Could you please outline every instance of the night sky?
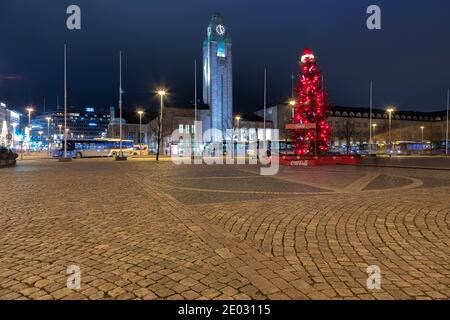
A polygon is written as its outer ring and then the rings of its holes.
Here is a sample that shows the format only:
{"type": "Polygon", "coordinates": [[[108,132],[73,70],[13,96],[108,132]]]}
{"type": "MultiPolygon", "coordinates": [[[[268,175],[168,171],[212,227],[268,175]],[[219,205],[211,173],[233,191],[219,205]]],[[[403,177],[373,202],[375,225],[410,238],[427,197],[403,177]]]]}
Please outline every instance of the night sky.
{"type": "Polygon", "coordinates": [[[349,106],[369,106],[369,80],[374,80],[374,103],[377,108],[392,104],[403,110],[433,111],[445,108],[446,91],[450,84],[450,0],[346,1],[260,0],[53,0],[0,0],[0,100],[20,108],[29,103],[41,108],[45,97],[49,106],[54,106],[58,94],[62,105],[63,89],[63,43],[69,44],[69,105],[108,107],[118,103],[118,50],[124,51],[124,108],[130,112],[141,104],[150,110],[158,105],[152,91],[162,83],[169,88],[171,102],[181,103],[193,98],[193,60],[197,59],[199,66],[199,96],[201,96],[201,69],[202,45],[211,16],[214,12],[222,12],[233,41],[235,113],[257,110],[263,103],[263,68],[267,65],[269,77],[269,102],[285,101],[290,95],[292,72],[298,71],[299,53],[306,47],[311,47],[315,52],[324,75],[325,85],[332,103],[349,106]],[[82,12],[82,31],[69,31],[66,27],[66,7],[71,4],[80,5],[82,12]],[[369,31],[366,27],[366,8],[371,4],[378,4],[382,10],[382,31],[369,31]]]}

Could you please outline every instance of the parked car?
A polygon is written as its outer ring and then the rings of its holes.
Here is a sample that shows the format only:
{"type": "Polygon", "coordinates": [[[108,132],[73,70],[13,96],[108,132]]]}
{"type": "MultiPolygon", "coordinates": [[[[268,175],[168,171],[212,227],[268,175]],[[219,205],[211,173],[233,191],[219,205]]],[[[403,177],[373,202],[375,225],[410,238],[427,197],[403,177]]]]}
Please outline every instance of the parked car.
{"type": "Polygon", "coordinates": [[[0,166],[5,166],[14,165],[18,156],[18,155],[11,150],[5,147],[0,147],[0,166]]]}

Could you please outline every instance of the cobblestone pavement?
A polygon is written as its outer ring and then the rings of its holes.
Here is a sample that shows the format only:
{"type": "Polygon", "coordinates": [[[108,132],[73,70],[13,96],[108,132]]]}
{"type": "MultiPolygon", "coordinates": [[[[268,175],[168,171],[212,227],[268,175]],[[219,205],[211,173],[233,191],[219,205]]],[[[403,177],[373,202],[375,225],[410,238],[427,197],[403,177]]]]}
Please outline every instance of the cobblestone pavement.
{"type": "Polygon", "coordinates": [[[255,166],[176,166],[168,162],[133,160],[121,163],[106,159],[91,160],[81,159],[70,164],[46,160],[20,162],[17,167],[0,169],[0,299],[448,299],[450,279],[449,254],[450,171],[443,171],[357,167],[283,168],[276,177],[262,177],[255,166]],[[81,269],[81,290],[71,290],[66,287],[68,265],[78,265],[81,269]],[[381,289],[368,290],[366,269],[370,265],[378,265],[381,270],[381,289]]]}

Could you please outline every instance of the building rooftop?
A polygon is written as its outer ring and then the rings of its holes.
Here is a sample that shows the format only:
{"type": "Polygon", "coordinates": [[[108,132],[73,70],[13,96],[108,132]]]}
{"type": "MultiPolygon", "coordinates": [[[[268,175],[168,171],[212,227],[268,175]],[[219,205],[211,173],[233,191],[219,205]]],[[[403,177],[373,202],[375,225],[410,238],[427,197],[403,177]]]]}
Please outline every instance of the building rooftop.
{"type": "MultiPolygon", "coordinates": [[[[413,116],[417,116],[440,117],[446,117],[446,111],[440,111],[424,112],[409,110],[411,111],[401,110],[395,110],[394,114],[398,115],[413,116]]],[[[345,112],[343,111],[358,113],[356,112],[365,113],[369,113],[370,109],[369,107],[350,107],[346,106],[332,105],[331,107],[331,111],[336,111],[345,112]]],[[[379,113],[383,114],[388,112],[385,109],[373,108],[371,113],[379,113]]]]}
{"type": "MultiPolygon", "coordinates": [[[[195,105],[193,104],[175,104],[173,105],[165,105],[165,108],[172,109],[190,109],[194,110],[195,109],[195,105]]],[[[210,108],[209,104],[199,103],[197,105],[197,109],[200,110],[209,110],[210,108]]]]}

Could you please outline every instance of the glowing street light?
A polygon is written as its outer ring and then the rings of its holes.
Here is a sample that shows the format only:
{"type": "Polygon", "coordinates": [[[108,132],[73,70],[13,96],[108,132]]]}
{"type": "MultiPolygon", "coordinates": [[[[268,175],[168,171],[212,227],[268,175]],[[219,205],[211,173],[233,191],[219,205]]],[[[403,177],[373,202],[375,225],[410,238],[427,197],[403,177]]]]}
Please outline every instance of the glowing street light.
{"type": "Polygon", "coordinates": [[[142,130],[142,117],[144,113],[144,111],[142,110],[138,110],[137,112],[139,116],[139,122],[140,120],[139,127],[139,141],[140,149],[142,149],[142,136],[141,138],[142,130]]]}
{"type": "Polygon", "coordinates": [[[420,127],[421,131],[421,140],[423,144],[424,142],[424,132],[425,126],[422,126],[420,127]]]}
{"type": "Polygon", "coordinates": [[[372,134],[374,138],[376,134],[376,132],[377,125],[375,122],[374,124],[372,124],[373,133],[372,134]]]}
{"type": "Polygon", "coordinates": [[[389,116],[389,137],[390,153],[390,157],[392,154],[392,142],[391,137],[392,119],[392,113],[396,110],[392,107],[390,107],[385,110],[388,112],[389,116]]]}
{"type": "Polygon", "coordinates": [[[31,107],[27,107],[26,110],[28,113],[28,125],[31,129],[31,113],[35,110],[31,107]]]}
{"type": "Polygon", "coordinates": [[[14,149],[14,143],[16,139],[16,131],[18,124],[19,123],[12,123],[11,126],[13,127],[12,140],[11,144],[11,148],[14,149]]]}
{"type": "Polygon", "coordinates": [[[163,132],[162,133],[163,117],[163,110],[164,102],[163,100],[167,93],[165,90],[161,89],[157,91],[157,93],[160,97],[160,112],[159,127],[158,140],[157,149],[157,153],[156,160],[159,161],[160,147],[162,140],[163,136],[162,138],[163,132]]]}
{"type": "Polygon", "coordinates": [[[51,117],[46,117],[47,123],[47,135],[49,139],[50,136],[50,123],[52,119],[51,117]]]}
{"type": "Polygon", "coordinates": [[[237,122],[237,127],[239,130],[240,124],[241,116],[239,115],[238,114],[235,118],[237,122]]]}
{"type": "Polygon", "coordinates": [[[288,102],[288,103],[292,110],[292,117],[293,121],[295,117],[295,107],[297,103],[296,100],[292,99],[288,102]]]}

